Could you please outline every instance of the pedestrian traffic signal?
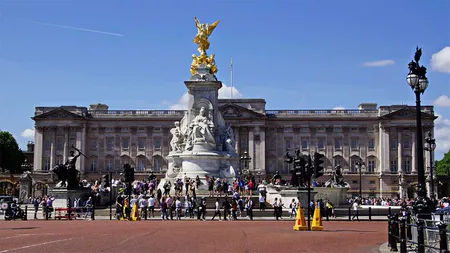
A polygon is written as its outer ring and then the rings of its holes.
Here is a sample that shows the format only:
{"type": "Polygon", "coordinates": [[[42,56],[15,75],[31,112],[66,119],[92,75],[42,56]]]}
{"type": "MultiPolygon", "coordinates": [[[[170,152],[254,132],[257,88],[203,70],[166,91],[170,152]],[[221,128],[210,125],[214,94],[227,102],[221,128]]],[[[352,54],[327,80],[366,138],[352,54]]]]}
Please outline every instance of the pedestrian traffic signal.
{"type": "Polygon", "coordinates": [[[124,173],[123,171],[125,180],[126,183],[130,183],[134,181],[134,168],[132,168],[129,164],[125,164],[124,167],[124,173]]]}
{"type": "Polygon", "coordinates": [[[111,187],[110,186],[110,179],[108,174],[104,175],[103,174],[102,180],[102,184],[103,188],[111,187]]]}
{"type": "Polygon", "coordinates": [[[305,177],[308,181],[310,177],[314,174],[313,171],[313,162],[311,158],[311,155],[308,155],[308,156],[305,167],[306,167],[306,170],[305,177]]]}
{"type": "Polygon", "coordinates": [[[322,154],[316,152],[315,154],[314,152],[314,178],[318,178],[323,175],[324,175],[324,169],[323,165],[324,161],[322,160],[320,160],[326,156],[322,154]]]}

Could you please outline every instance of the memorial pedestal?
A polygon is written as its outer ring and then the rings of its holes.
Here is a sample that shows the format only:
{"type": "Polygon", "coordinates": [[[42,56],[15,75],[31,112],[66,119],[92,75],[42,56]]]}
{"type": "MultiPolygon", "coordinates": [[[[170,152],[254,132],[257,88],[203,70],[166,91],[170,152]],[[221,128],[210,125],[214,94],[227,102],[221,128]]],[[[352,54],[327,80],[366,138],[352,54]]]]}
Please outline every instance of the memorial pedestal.
{"type": "Polygon", "coordinates": [[[75,199],[79,199],[83,200],[83,202],[88,199],[90,195],[89,194],[90,190],[88,189],[83,188],[75,190],[70,190],[62,188],[54,188],[49,190],[48,195],[54,197],[53,206],[55,208],[67,208],[68,206],[68,200],[70,197],[71,205],[72,206],[73,206],[73,202],[75,199]]]}

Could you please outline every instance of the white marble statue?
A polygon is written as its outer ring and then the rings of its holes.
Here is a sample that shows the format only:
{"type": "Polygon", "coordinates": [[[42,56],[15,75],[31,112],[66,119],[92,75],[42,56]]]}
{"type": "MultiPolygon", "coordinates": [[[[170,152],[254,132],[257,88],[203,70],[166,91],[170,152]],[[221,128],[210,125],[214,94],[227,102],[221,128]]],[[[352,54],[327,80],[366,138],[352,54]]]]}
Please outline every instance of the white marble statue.
{"type": "Polygon", "coordinates": [[[187,134],[186,150],[192,150],[194,144],[200,143],[201,144],[206,143],[211,144],[215,144],[214,135],[214,124],[211,119],[207,116],[205,107],[201,107],[199,113],[192,121],[189,127],[187,134]]]}
{"type": "Polygon", "coordinates": [[[173,152],[182,152],[182,145],[184,140],[183,140],[184,138],[181,127],[180,128],[180,124],[177,120],[177,122],[175,122],[175,127],[170,130],[171,134],[172,134],[172,138],[170,142],[171,148],[173,152]]]}
{"type": "Polygon", "coordinates": [[[235,143],[234,132],[232,128],[230,123],[226,123],[226,126],[224,130],[224,146],[226,151],[233,152],[233,153],[236,152],[235,147],[235,143]]]}

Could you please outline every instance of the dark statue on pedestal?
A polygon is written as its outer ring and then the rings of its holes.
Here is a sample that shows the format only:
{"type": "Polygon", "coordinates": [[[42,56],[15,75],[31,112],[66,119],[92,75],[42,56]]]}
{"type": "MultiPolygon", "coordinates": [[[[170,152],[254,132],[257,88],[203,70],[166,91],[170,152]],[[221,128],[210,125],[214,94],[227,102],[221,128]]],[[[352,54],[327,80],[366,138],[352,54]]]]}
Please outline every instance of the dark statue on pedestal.
{"type": "Polygon", "coordinates": [[[86,156],[78,149],[73,146],[71,147],[76,150],[78,153],[76,156],[74,151],[70,151],[70,155],[65,164],[59,164],[50,171],[55,174],[60,181],[56,184],[55,188],[65,188],[73,190],[79,188],[79,175],[80,171],[76,169],[75,165],[77,160],[80,155],[86,156]]]}
{"type": "Polygon", "coordinates": [[[330,178],[325,184],[325,187],[340,188],[350,188],[350,186],[346,181],[345,183],[342,173],[341,168],[338,164],[334,169],[333,173],[330,178]]]}

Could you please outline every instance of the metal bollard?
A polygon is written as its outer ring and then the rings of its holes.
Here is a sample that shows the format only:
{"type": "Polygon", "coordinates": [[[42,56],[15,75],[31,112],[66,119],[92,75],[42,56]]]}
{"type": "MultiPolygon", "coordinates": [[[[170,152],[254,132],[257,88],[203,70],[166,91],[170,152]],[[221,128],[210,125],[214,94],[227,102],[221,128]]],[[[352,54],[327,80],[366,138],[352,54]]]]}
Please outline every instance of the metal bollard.
{"type": "Polygon", "coordinates": [[[418,253],[425,253],[425,248],[424,231],[424,221],[422,220],[418,220],[416,224],[417,225],[418,239],[418,253]]]}
{"type": "Polygon", "coordinates": [[[392,224],[391,232],[392,236],[391,247],[391,251],[397,252],[398,250],[397,245],[399,234],[398,227],[399,229],[398,222],[398,214],[395,214],[393,215],[392,224]]]}
{"type": "Polygon", "coordinates": [[[388,215],[391,215],[392,214],[390,205],[388,208],[388,215]]]}
{"type": "Polygon", "coordinates": [[[148,209],[146,206],[144,210],[145,220],[147,220],[148,214],[148,209]]]}
{"type": "Polygon", "coordinates": [[[372,217],[371,212],[372,214],[371,210],[372,212],[371,207],[369,207],[368,211],[369,217],[369,221],[372,221],[372,218],[371,215],[372,217]]]}
{"type": "Polygon", "coordinates": [[[400,220],[400,252],[403,253],[407,253],[407,247],[406,230],[406,219],[405,217],[401,217],[400,220]]]}
{"type": "Polygon", "coordinates": [[[440,217],[440,221],[443,222],[444,220],[444,214],[442,211],[439,215],[440,217]]]}
{"type": "Polygon", "coordinates": [[[351,221],[351,205],[348,209],[348,220],[351,221]]]}
{"type": "Polygon", "coordinates": [[[439,229],[440,243],[440,248],[441,252],[447,252],[448,250],[447,232],[447,224],[442,222],[441,221],[438,225],[439,229]]]}
{"type": "Polygon", "coordinates": [[[28,213],[28,206],[25,206],[25,210],[24,219],[22,220],[29,220],[27,219],[28,213]]]}
{"type": "Polygon", "coordinates": [[[391,247],[392,241],[391,227],[392,217],[393,216],[389,215],[387,216],[388,220],[388,247],[391,247]]]}
{"type": "Polygon", "coordinates": [[[408,240],[412,240],[412,230],[410,225],[411,221],[411,215],[408,211],[407,213],[407,217],[406,215],[407,219],[406,221],[407,225],[407,236],[408,240]]]}

